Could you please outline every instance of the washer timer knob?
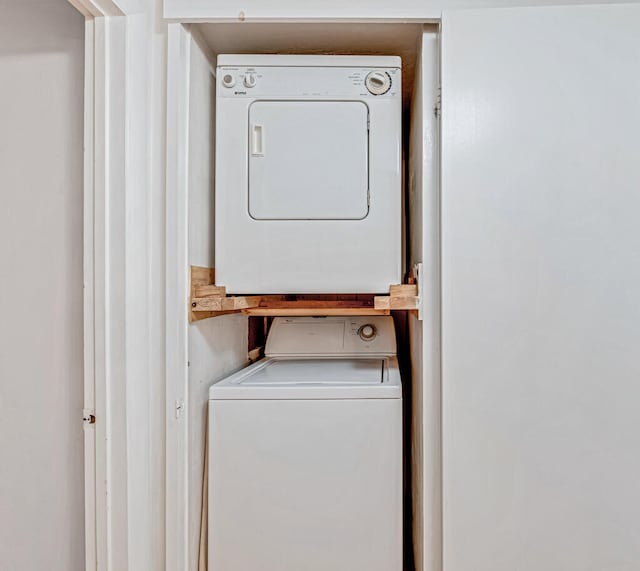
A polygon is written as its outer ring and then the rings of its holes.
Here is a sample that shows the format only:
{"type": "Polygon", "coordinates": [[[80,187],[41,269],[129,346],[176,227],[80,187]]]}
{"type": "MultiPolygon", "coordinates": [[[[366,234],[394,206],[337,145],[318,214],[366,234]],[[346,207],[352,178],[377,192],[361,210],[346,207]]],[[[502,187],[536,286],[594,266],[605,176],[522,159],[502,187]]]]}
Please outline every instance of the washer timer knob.
{"type": "Polygon", "coordinates": [[[377,331],[375,326],[371,324],[365,324],[360,327],[358,331],[359,337],[364,341],[370,341],[374,339],[377,335],[377,331]]]}
{"type": "Polygon", "coordinates": [[[373,71],[366,76],[365,80],[365,84],[369,92],[375,95],[382,95],[388,92],[391,87],[391,78],[388,73],[379,71],[373,71]]]}
{"type": "Polygon", "coordinates": [[[256,84],[256,78],[255,74],[249,73],[247,73],[244,77],[243,84],[244,82],[245,87],[249,88],[253,88],[256,84]]]}

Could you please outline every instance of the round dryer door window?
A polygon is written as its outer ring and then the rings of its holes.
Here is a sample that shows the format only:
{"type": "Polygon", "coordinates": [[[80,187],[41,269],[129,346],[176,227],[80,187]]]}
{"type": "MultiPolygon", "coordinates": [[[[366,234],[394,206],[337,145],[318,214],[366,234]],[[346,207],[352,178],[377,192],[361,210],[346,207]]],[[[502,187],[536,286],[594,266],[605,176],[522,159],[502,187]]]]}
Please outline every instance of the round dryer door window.
{"type": "Polygon", "coordinates": [[[249,174],[248,207],[251,218],[266,220],[356,220],[365,218],[368,213],[369,148],[368,133],[368,108],[364,103],[356,101],[256,101],[249,107],[249,174]]]}

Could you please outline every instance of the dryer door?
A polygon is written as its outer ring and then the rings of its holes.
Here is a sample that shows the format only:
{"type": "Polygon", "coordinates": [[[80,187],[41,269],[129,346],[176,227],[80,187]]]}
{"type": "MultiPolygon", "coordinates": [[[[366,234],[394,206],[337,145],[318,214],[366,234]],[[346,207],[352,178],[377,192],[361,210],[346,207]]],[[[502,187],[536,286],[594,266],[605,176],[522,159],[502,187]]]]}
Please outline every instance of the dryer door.
{"type": "Polygon", "coordinates": [[[369,147],[368,108],[364,103],[356,101],[256,101],[249,107],[249,175],[248,206],[250,217],[263,220],[339,219],[354,220],[365,218],[368,213],[369,147]]]}

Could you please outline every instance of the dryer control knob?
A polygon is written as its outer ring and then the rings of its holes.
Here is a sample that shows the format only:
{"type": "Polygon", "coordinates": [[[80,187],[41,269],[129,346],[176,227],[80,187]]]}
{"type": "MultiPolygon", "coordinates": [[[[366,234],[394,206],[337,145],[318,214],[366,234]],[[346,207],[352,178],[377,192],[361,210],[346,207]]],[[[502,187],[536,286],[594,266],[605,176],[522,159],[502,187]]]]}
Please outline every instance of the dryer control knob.
{"type": "Polygon", "coordinates": [[[254,74],[248,73],[244,76],[244,80],[243,82],[245,86],[245,87],[250,88],[254,87],[256,84],[256,77],[254,74]]]}
{"type": "Polygon", "coordinates": [[[369,92],[375,95],[382,95],[389,91],[391,87],[391,78],[387,72],[374,71],[368,74],[365,79],[365,84],[369,92]]]}
{"type": "Polygon", "coordinates": [[[370,341],[374,339],[377,335],[377,331],[375,326],[371,324],[365,324],[358,329],[358,334],[363,341],[370,341]]]}
{"type": "Polygon", "coordinates": [[[222,78],[222,82],[225,87],[230,88],[234,86],[235,84],[235,78],[232,74],[226,73],[222,78]]]}

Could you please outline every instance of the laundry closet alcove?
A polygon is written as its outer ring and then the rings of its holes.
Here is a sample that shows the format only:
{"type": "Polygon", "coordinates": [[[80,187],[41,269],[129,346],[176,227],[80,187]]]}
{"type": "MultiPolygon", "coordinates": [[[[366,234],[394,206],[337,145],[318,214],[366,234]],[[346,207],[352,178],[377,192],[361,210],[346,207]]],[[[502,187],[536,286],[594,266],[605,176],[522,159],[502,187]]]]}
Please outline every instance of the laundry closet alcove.
{"type": "MultiPolygon", "coordinates": [[[[201,540],[202,504],[207,401],[209,385],[261,357],[266,333],[274,316],[392,315],[396,324],[398,352],[404,387],[404,556],[406,569],[414,568],[413,558],[437,557],[439,523],[430,519],[439,509],[439,496],[432,491],[439,485],[439,392],[437,351],[438,307],[438,195],[437,191],[438,95],[438,27],[432,23],[350,23],[198,23],[170,25],[169,40],[168,144],[172,178],[168,182],[168,211],[173,213],[177,240],[174,261],[178,277],[176,293],[185,299],[183,321],[189,323],[181,350],[187,365],[181,378],[168,379],[167,404],[171,419],[167,431],[167,524],[168,550],[179,560],[187,561],[190,569],[196,569],[207,541],[201,540]],[[216,279],[215,234],[216,57],[220,54],[263,54],[400,56],[402,63],[402,180],[401,279],[394,283],[376,284],[353,292],[319,289],[323,293],[255,290],[229,293],[223,282],[216,279]]],[[[251,270],[252,258],[248,256],[237,261],[251,270]]],[[[250,241],[242,245],[250,252],[250,241]]]]}

